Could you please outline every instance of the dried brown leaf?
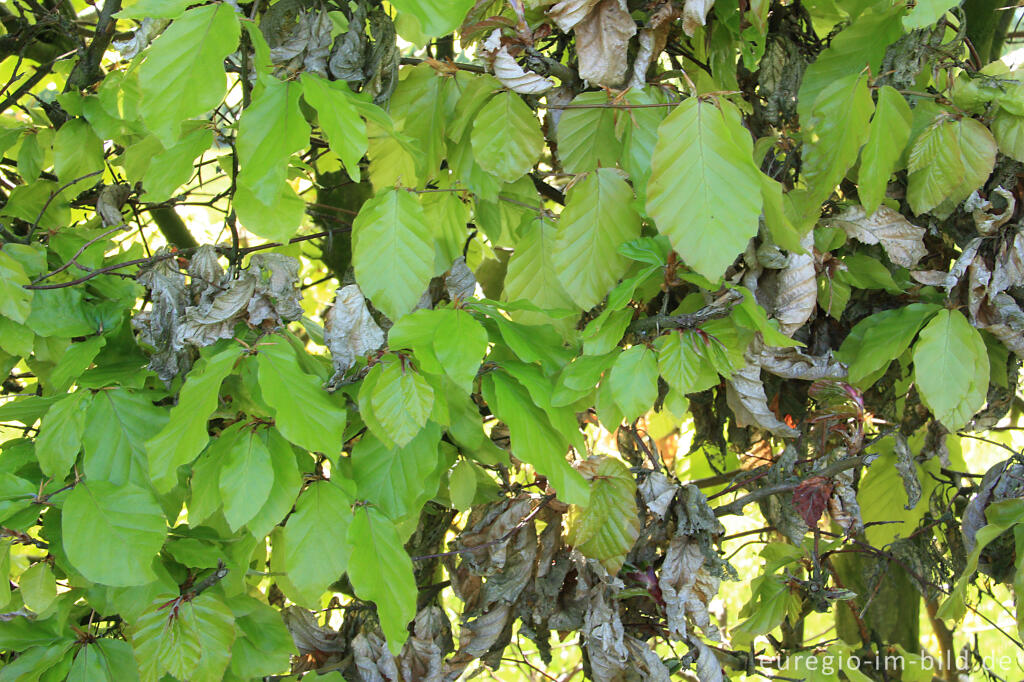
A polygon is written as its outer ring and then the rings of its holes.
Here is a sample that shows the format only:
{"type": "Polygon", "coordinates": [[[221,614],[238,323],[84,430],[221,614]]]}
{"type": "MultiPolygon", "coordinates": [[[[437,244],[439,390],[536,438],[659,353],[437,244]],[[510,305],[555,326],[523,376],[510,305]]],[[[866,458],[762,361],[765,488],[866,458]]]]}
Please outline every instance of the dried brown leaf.
{"type": "Polygon", "coordinates": [[[391,655],[383,638],[373,632],[357,634],[352,641],[352,652],[355,664],[363,682],[390,682],[399,679],[395,658],[391,655]]]}
{"type": "Polygon", "coordinates": [[[118,183],[111,185],[106,185],[100,191],[96,203],[96,209],[105,227],[114,227],[125,223],[120,209],[127,200],[131,193],[131,188],[128,184],[118,183]]]}
{"type": "Polygon", "coordinates": [[[976,189],[964,203],[964,210],[971,212],[977,229],[979,233],[986,236],[995,234],[998,229],[1009,221],[1013,215],[1015,209],[1016,201],[1012,194],[1000,186],[994,189],[993,194],[1002,197],[1007,206],[999,213],[993,213],[993,205],[990,199],[982,199],[976,189]]]}
{"type": "Polygon", "coordinates": [[[881,205],[869,216],[861,205],[852,205],[831,219],[831,223],[842,228],[848,236],[868,245],[881,244],[892,263],[910,269],[928,252],[922,240],[926,230],[912,224],[901,214],[885,205],[881,205]]]}
{"type": "Polygon", "coordinates": [[[627,50],[630,38],[636,33],[636,27],[624,0],[602,0],[586,17],[575,26],[576,48],[579,60],[579,76],[592,85],[615,87],[622,85],[625,79],[627,68],[627,50]]]}
{"type": "Polygon", "coordinates": [[[424,682],[442,682],[444,669],[443,658],[451,648],[452,640],[449,622],[443,611],[438,606],[428,606],[420,611],[414,620],[413,633],[404,646],[399,658],[399,666],[403,679],[424,682]]]}
{"type": "Polygon", "coordinates": [[[812,253],[813,237],[809,235],[802,240],[801,244],[808,253],[803,254],[789,253],[787,267],[779,273],[777,280],[777,289],[773,303],[774,315],[778,320],[780,330],[783,334],[790,335],[806,323],[817,306],[817,288],[815,262],[812,253]]]}
{"type": "Polygon", "coordinates": [[[555,82],[532,71],[528,71],[518,64],[505,46],[500,43],[501,31],[495,29],[484,43],[483,48],[486,52],[494,74],[503,85],[513,91],[522,94],[540,94],[546,92],[555,86],[555,82]]]}
{"type": "Polygon", "coordinates": [[[695,637],[689,640],[690,644],[698,649],[698,654],[695,664],[697,679],[701,682],[723,682],[724,677],[721,665],[711,648],[702,641],[695,637]]]}
{"type": "Polygon", "coordinates": [[[833,490],[833,483],[824,477],[814,476],[800,483],[793,493],[793,503],[797,511],[808,527],[816,526],[826,507],[833,490]]]}
{"type": "Polygon", "coordinates": [[[592,8],[601,0],[561,0],[550,9],[547,13],[548,17],[554,21],[560,30],[566,33],[572,29],[588,15],[592,8]]]}
{"type": "Polygon", "coordinates": [[[686,639],[689,633],[688,620],[701,629],[706,635],[715,640],[720,637],[716,626],[712,624],[707,607],[718,591],[719,579],[708,572],[704,566],[705,557],[696,538],[678,533],[671,540],[662,565],[658,582],[665,603],[667,627],[671,638],[681,640],[686,639]]]}
{"type": "Polygon", "coordinates": [[[645,85],[647,71],[664,49],[672,23],[679,15],[679,10],[673,2],[666,2],[661,4],[651,13],[647,24],[639,33],[638,41],[639,47],[632,68],[632,76],[629,84],[630,88],[641,88],[645,85]]]}
{"type": "Polygon", "coordinates": [[[353,284],[338,289],[333,306],[325,317],[324,344],[330,349],[335,374],[332,383],[339,378],[355,363],[355,359],[381,347],[385,340],[384,333],[374,320],[366,305],[365,299],[357,285],[353,284]]]}
{"type": "Polygon", "coordinates": [[[918,478],[913,454],[910,449],[906,437],[898,432],[894,435],[894,452],[896,456],[895,466],[901,479],[908,499],[904,509],[909,510],[915,508],[920,499],[922,492],[921,484],[918,478]]]}
{"type": "Polygon", "coordinates": [[[706,24],[706,17],[710,10],[714,4],[714,0],[686,0],[684,6],[682,14],[683,22],[683,29],[687,36],[693,37],[697,28],[706,24]]]}
{"type": "Polygon", "coordinates": [[[663,474],[659,472],[654,472],[649,474],[639,483],[638,488],[645,506],[653,513],[663,519],[676,496],[679,486],[673,483],[663,474]]]}
{"type": "Polygon", "coordinates": [[[344,637],[337,631],[332,628],[320,625],[313,613],[306,609],[296,606],[287,606],[282,611],[282,618],[299,652],[304,655],[320,652],[327,653],[339,653],[345,651],[347,644],[344,637]]]}
{"type": "Polygon", "coordinates": [[[830,352],[823,356],[812,356],[795,347],[763,347],[754,355],[752,347],[748,352],[748,362],[753,365],[759,365],[763,370],[782,378],[812,381],[823,379],[841,379],[847,377],[847,367],[832,357],[830,352]]]}
{"type": "Polygon", "coordinates": [[[474,296],[477,283],[474,273],[468,267],[465,261],[465,257],[460,257],[456,259],[446,275],[444,280],[447,293],[450,299],[468,300],[474,296]]]}
{"type": "Polygon", "coordinates": [[[974,321],[975,325],[989,332],[998,339],[1020,358],[1024,360],[1024,311],[1009,294],[1002,292],[989,299],[978,311],[978,319],[974,321]]]}
{"type": "Polygon", "coordinates": [[[1001,244],[995,260],[989,291],[991,296],[1013,287],[1024,285],[1024,228],[1020,228],[1008,239],[1001,244]]]}
{"type": "Polygon", "coordinates": [[[754,426],[765,429],[779,437],[790,438],[798,436],[799,432],[778,419],[769,408],[760,375],[760,366],[752,365],[735,372],[727,382],[727,402],[735,417],[738,426],[754,426]]]}
{"type": "Polygon", "coordinates": [[[843,530],[848,537],[863,531],[864,526],[859,505],[853,485],[853,473],[848,470],[835,475],[835,485],[832,495],[829,499],[828,507],[831,517],[843,530]]]}
{"type": "MultiPolygon", "coordinates": [[[[135,315],[132,320],[132,325],[139,333],[139,340],[153,349],[148,367],[158,375],[168,385],[179,372],[187,370],[189,366],[188,356],[176,339],[176,332],[184,317],[187,304],[185,279],[173,258],[164,258],[154,263],[138,276],[138,281],[148,289],[151,303],[149,309],[135,315]]],[[[161,250],[157,255],[165,254],[166,250],[161,250]]]]}

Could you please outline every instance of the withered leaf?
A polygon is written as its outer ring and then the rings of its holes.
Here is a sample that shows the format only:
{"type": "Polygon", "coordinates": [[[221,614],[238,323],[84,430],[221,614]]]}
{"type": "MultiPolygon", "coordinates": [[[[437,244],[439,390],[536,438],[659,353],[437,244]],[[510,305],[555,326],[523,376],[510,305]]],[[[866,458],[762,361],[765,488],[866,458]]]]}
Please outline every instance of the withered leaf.
{"type": "Polygon", "coordinates": [[[1024,285],[1024,228],[1019,228],[1010,238],[1003,241],[996,256],[989,290],[991,296],[1013,287],[1024,285]]]}
{"type": "Polygon", "coordinates": [[[1024,360],[1024,311],[1009,294],[1002,292],[993,297],[980,308],[976,325],[992,334],[1003,343],[1020,358],[1024,360]]]}
{"type": "Polygon", "coordinates": [[[495,75],[502,84],[513,91],[522,94],[540,94],[546,92],[556,85],[553,81],[532,71],[528,71],[521,66],[509,52],[507,47],[500,43],[501,30],[494,30],[483,45],[495,75]]]}
{"type": "MultiPolygon", "coordinates": [[[[188,356],[176,340],[176,332],[184,317],[187,304],[185,276],[179,271],[174,258],[164,258],[157,261],[139,275],[138,281],[149,289],[151,303],[150,309],[137,314],[132,318],[132,325],[139,333],[139,340],[153,349],[148,366],[167,384],[180,372],[189,368],[188,356]]],[[[157,255],[166,255],[168,250],[162,249],[157,255]]]]}
{"type": "Polygon", "coordinates": [[[899,212],[882,204],[869,216],[861,205],[851,205],[831,219],[831,223],[842,228],[848,236],[868,245],[880,244],[894,264],[911,269],[927,252],[923,239],[925,230],[912,224],[899,212]]]}
{"type": "Polygon", "coordinates": [[[477,282],[474,273],[466,266],[465,258],[460,256],[453,263],[444,279],[446,292],[451,300],[467,300],[473,298],[476,288],[477,282]]]}
{"type": "Polygon", "coordinates": [[[548,17],[553,20],[561,31],[568,32],[586,17],[599,0],[561,0],[550,9],[547,13],[548,17]]]}
{"type": "Polygon", "coordinates": [[[798,436],[799,432],[778,419],[769,408],[760,375],[760,366],[750,365],[734,373],[727,383],[727,402],[734,415],[739,426],[756,426],[767,430],[779,437],[790,438],[798,436]]]}
{"type": "Polygon", "coordinates": [[[447,617],[439,607],[431,605],[419,611],[414,621],[413,634],[404,646],[399,658],[399,666],[403,679],[425,682],[442,682],[444,669],[443,657],[451,649],[452,641],[450,627],[447,617]]]}
{"type": "Polygon", "coordinates": [[[713,650],[705,643],[694,637],[689,640],[690,644],[698,649],[698,655],[695,664],[696,671],[699,682],[721,682],[725,679],[723,673],[721,665],[715,655],[713,650]]]}
{"type": "Polygon", "coordinates": [[[670,636],[674,639],[682,640],[687,638],[689,634],[687,619],[702,630],[706,635],[715,640],[720,639],[717,627],[712,624],[707,607],[718,591],[720,580],[708,572],[704,566],[705,557],[696,538],[678,533],[671,540],[662,565],[658,582],[665,604],[667,624],[670,636]]]}
{"type": "Polygon", "coordinates": [[[673,483],[663,474],[659,472],[653,472],[644,477],[638,486],[642,500],[649,510],[660,518],[664,518],[672,502],[675,498],[679,486],[673,483]]]}
{"type": "Polygon", "coordinates": [[[352,652],[355,664],[363,682],[389,682],[399,679],[398,670],[395,659],[389,651],[383,638],[374,632],[356,634],[352,641],[352,652]]]}
{"type": "Polygon", "coordinates": [[[131,193],[131,188],[128,184],[118,183],[111,185],[106,185],[100,190],[96,205],[97,212],[100,216],[105,227],[115,227],[124,223],[121,208],[131,193]]]}
{"type": "Polygon", "coordinates": [[[310,654],[315,652],[332,653],[343,652],[346,648],[347,644],[344,637],[337,631],[332,628],[320,625],[313,613],[306,609],[296,606],[287,606],[282,611],[282,618],[299,652],[303,654],[310,654]]]}
{"type": "Polygon", "coordinates": [[[817,306],[817,288],[814,258],[812,254],[813,238],[807,235],[801,243],[807,254],[789,253],[787,267],[779,273],[777,280],[777,291],[773,302],[774,316],[779,320],[779,329],[783,334],[790,335],[806,323],[817,306]]]}
{"type": "Polygon", "coordinates": [[[579,76],[592,85],[614,87],[621,85],[625,79],[627,68],[627,49],[630,39],[636,32],[636,27],[624,0],[602,0],[585,19],[575,26],[576,48],[579,60],[579,76]]]}
{"type": "Polygon", "coordinates": [[[812,356],[797,348],[789,347],[761,347],[755,354],[753,344],[747,354],[748,364],[758,365],[765,371],[783,378],[813,381],[824,379],[841,379],[847,376],[847,367],[832,357],[830,352],[823,356],[812,356]]]}
{"type": "Polygon", "coordinates": [[[714,4],[714,0],[685,0],[685,2],[682,14],[683,20],[683,28],[686,35],[692,37],[698,27],[706,25],[706,17],[714,4]]]}
{"type": "Polygon", "coordinates": [[[664,49],[672,23],[679,15],[679,11],[674,2],[663,2],[651,14],[645,27],[640,31],[638,39],[639,48],[633,63],[631,80],[629,84],[630,88],[641,88],[645,85],[647,71],[664,49]]]}
{"type": "Polygon", "coordinates": [[[334,371],[333,383],[345,373],[355,362],[356,358],[378,349],[384,344],[385,338],[383,330],[375,322],[366,305],[365,299],[357,285],[351,284],[337,290],[334,304],[325,317],[324,343],[331,352],[334,371]]]}
{"type": "Polygon", "coordinates": [[[859,505],[853,485],[853,476],[852,471],[848,470],[835,475],[835,484],[832,495],[829,499],[828,507],[831,518],[843,529],[847,536],[863,532],[864,526],[859,505]]]}
{"type": "Polygon", "coordinates": [[[999,213],[993,213],[994,207],[990,199],[982,199],[977,190],[973,192],[964,203],[964,211],[970,211],[980,234],[988,236],[996,233],[1001,226],[1005,224],[1013,217],[1016,201],[1012,194],[1000,185],[991,193],[1000,196],[1006,203],[1006,207],[999,213]]]}
{"type": "Polygon", "coordinates": [[[918,479],[913,454],[910,449],[905,436],[898,432],[894,436],[894,452],[896,456],[896,468],[902,481],[908,499],[904,509],[909,510],[915,508],[920,499],[922,492],[920,480],[918,479]]]}

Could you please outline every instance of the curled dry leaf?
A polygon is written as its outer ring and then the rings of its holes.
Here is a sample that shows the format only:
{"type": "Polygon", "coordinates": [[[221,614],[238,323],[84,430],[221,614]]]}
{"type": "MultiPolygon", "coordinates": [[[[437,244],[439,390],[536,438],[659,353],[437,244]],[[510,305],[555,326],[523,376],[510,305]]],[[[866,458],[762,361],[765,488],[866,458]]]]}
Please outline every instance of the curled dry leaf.
{"type": "Polygon", "coordinates": [[[700,682],[723,682],[724,678],[722,668],[712,649],[706,644],[694,636],[687,641],[699,651],[695,663],[697,678],[700,682]]]}
{"type": "Polygon", "coordinates": [[[979,233],[988,236],[996,233],[1000,227],[1007,223],[1013,215],[1016,201],[1012,194],[1000,185],[992,193],[1002,197],[1007,206],[999,213],[993,213],[993,205],[990,199],[982,199],[976,189],[964,203],[964,211],[971,213],[979,233]]]}
{"type": "Polygon", "coordinates": [[[1001,244],[996,257],[989,289],[989,295],[992,296],[1013,287],[1024,285],[1024,228],[1020,228],[1001,244]]]}
{"type": "Polygon", "coordinates": [[[778,419],[769,408],[760,375],[760,366],[750,365],[734,373],[727,383],[727,402],[734,415],[739,426],[754,426],[765,429],[779,437],[790,438],[798,436],[799,432],[778,419]]]}
{"type": "Polygon", "coordinates": [[[685,0],[682,16],[683,20],[683,29],[687,36],[693,37],[697,27],[706,25],[706,17],[714,4],[714,0],[685,0]]]}
{"type": "Polygon", "coordinates": [[[366,34],[364,28],[367,16],[366,6],[361,3],[356,3],[349,24],[349,28],[347,32],[336,39],[330,54],[328,65],[330,73],[336,80],[355,81],[363,81],[367,75],[364,65],[364,54],[366,50],[366,34]]]}
{"type": "Polygon", "coordinates": [[[561,0],[550,9],[547,13],[548,17],[554,21],[560,30],[566,33],[572,29],[588,15],[593,7],[600,1],[598,0],[561,0]]]}
{"type": "Polygon", "coordinates": [[[127,200],[131,193],[131,188],[128,184],[119,183],[111,185],[106,185],[100,190],[96,205],[97,212],[100,216],[105,227],[115,227],[124,223],[121,208],[127,200]]]}
{"type": "Polygon", "coordinates": [[[950,271],[946,276],[943,286],[947,289],[951,289],[957,285],[975,258],[983,242],[982,237],[976,237],[969,241],[965,246],[950,271]]]}
{"type": "Polygon", "coordinates": [[[495,29],[482,45],[495,75],[504,86],[515,92],[522,94],[541,94],[555,87],[555,82],[532,71],[528,71],[518,64],[508,50],[500,41],[501,35],[500,30],[495,29]]]}
{"type": "Polygon", "coordinates": [[[705,556],[698,542],[694,537],[678,532],[671,540],[661,567],[658,583],[665,603],[667,624],[670,636],[674,639],[681,640],[688,638],[688,620],[698,627],[711,639],[716,640],[720,638],[717,628],[711,623],[708,605],[717,593],[720,581],[705,568],[705,556]]]}
{"type": "MultiPolygon", "coordinates": [[[[180,371],[186,371],[190,366],[189,357],[176,342],[176,332],[184,317],[187,304],[185,276],[179,271],[173,258],[165,258],[155,262],[138,276],[138,281],[148,289],[151,303],[150,309],[136,314],[132,319],[132,325],[139,333],[139,340],[153,349],[148,367],[158,375],[162,381],[169,384],[180,371]]],[[[157,255],[163,255],[168,252],[163,248],[157,255]]]]}
{"type": "Polygon", "coordinates": [[[801,242],[801,246],[808,252],[804,254],[790,253],[786,267],[779,274],[777,280],[777,289],[773,303],[774,315],[778,320],[780,330],[783,334],[791,335],[809,319],[817,304],[817,293],[816,272],[813,253],[813,238],[809,233],[801,242]]]}
{"type": "Polygon", "coordinates": [[[825,356],[811,356],[797,348],[789,347],[761,347],[755,354],[753,344],[746,355],[749,365],[758,365],[765,371],[782,378],[815,381],[823,379],[841,379],[846,377],[848,372],[846,365],[834,359],[829,351],[825,356]]]}
{"type": "Polygon", "coordinates": [[[829,499],[828,506],[829,512],[832,518],[843,530],[847,536],[855,535],[863,531],[864,527],[859,504],[856,498],[856,492],[853,486],[853,474],[851,470],[847,470],[835,475],[835,485],[832,495],[829,499]]]}
{"type": "Polygon", "coordinates": [[[504,648],[504,644],[511,639],[511,627],[514,617],[511,606],[506,604],[500,604],[466,622],[462,623],[459,635],[459,650],[445,662],[444,679],[448,682],[458,679],[467,666],[475,660],[482,657],[496,647],[504,648]]]}
{"type": "Polygon", "coordinates": [[[975,325],[989,332],[1003,343],[1020,358],[1024,361],[1024,311],[1009,294],[1002,292],[989,299],[978,311],[978,319],[974,321],[975,325]]]}
{"type": "Polygon", "coordinates": [[[638,39],[639,47],[633,65],[629,88],[642,88],[646,82],[647,71],[664,49],[672,23],[679,15],[679,11],[674,2],[663,2],[650,15],[647,25],[640,31],[638,39]]]}
{"type": "Polygon", "coordinates": [[[659,472],[653,472],[644,477],[643,481],[639,483],[638,488],[645,506],[653,513],[660,518],[664,519],[680,487],[673,483],[663,474],[659,472]]]}
{"type": "Polygon", "coordinates": [[[331,352],[334,371],[331,383],[340,378],[355,362],[356,358],[378,349],[384,344],[384,333],[371,316],[362,293],[357,285],[353,284],[338,289],[333,306],[325,317],[324,342],[331,352]]]}
{"type": "Polygon", "coordinates": [[[352,653],[355,665],[363,682],[388,682],[399,679],[395,658],[391,655],[383,638],[373,632],[357,634],[352,641],[352,653]]]}
{"type": "Polygon", "coordinates": [[[868,245],[880,244],[889,258],[894,264],[911,269],[927,252],[923,239],[925,230],[912,224],[899,212],[882,204],[869,216],[861,205],[852,205],[831,219],[831,223],[842,228],[848,236],[868,245]]]}
{"type": "Polygon", "coordinates": [[[585,18],[575,26],[576,48],[579,61],[579,77],[593,85],[613,87],[621,86],[625,79],[627,70],[627,50],[630,39],[636,32],[636,26],[628,10],[625,0],[602,0],[585,18]]]}
{"type": "Polygon", "coordinates": [[[296,606],[287,606],[282,611],[282,618],[300,654],[307,655],[321,652],[327,654],[344,652],[347,645],[346,638],[340,633],[332,628],[320,625],[313,613],[306,609],[296,606]]]}
{"type": "Polygon", "coordinates": [[[130,37],[123,40],[112,40],[111,48],[120,53],[123,60],[130,61],[145,49],[164,29],[171,21],[164,18],[155,18],[145,17],[130,37]]]}
{"type": "Polygon", "coordinates": [[[278,69],[291,73],[303,71],[327,77],[327,65],[331,50],[333,22],[326,11],[312,11],[302,13],[287,31],[268,36],[271,59],[278,69]]]}
{"type": "Polygon", "coordinates": [[[399,665],[402,675],[401,679],[425,682],[442,682],[444,669],[443,658],[452,649],[452,641],[450,625],[444,612],[438,606],[427,606],[418,613],[414,621],[412,635],[404,646],[399,658],[399,665]]]}
{"type": "Polygon", "coordinates": [[[454,262],[444,279],[445,288],[450,300],[469,300],[475,295],[477,281],[474,274],[468,267],[464,257],[459,256],[454,262]]]}

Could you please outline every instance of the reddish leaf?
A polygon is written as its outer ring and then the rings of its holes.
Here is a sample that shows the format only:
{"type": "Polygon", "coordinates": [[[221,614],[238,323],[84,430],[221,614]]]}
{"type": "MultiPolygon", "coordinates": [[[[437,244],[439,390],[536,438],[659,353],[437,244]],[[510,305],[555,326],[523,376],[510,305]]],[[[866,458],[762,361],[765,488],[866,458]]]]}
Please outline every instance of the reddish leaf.
{"type": "Polygon", "coordinates": [[[815,476],[804,481],[794,490],[793,501],[796,508],[801,517],[809,527],[815,527],[825,508],[834,486],[831,481],[823,477],[815,476]]]}

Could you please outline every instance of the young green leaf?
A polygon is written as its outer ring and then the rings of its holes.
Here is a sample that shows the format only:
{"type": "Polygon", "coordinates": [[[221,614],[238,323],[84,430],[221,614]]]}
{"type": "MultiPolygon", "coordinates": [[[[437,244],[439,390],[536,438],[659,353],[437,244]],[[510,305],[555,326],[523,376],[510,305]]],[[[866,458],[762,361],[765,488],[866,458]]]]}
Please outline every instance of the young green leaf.
{"type": "Polygon", "coordinates": [[[628,553],[639,536],[641,523],[636,508],[636,481],[622,461],[609,457],[592,457],[578,467],[591,484],[590,502],[586,507],[571,506],[569,513],[567,542],[585,556],[599,561],[611,575],[617,575],[628,553]]]}
{"type": "Polygon", "coordinates": [[[163,595],[152,604],[149,610],[131,626],[131,639],[142,682],[159,682],[166,674],[178,679],[209,682],[221,679],[228,665],[236,632],[233,613],[213,592],[206,592],[191,600],[180,599],[177,595],[163,595]]]}
{"type": "Polygon", "coordinates": [[[342,395],[328,395],[318,378],[303,371],[300,366],[295,351],[284,337],[274,335],[261,342],[258,348],[259,379],[262,397],[274,411],[276,427],[288,440],[308,450],[332,456],[340,452],[347,418],[342,395]]]}
{"type": "Polygon", "coordinates": [[[434,257],[430,234],[422,207],[414,195],[404,190],[388,189],[377,194],[363,204],[353,224],[352,238],[353,260],[356,278],[363,292],[378,307],[394,321],[411,311],[427,288],[432,274],[434,257]]]}
{"type": "Polygon", "coordinates": [[[126,641],[110,638],[100,638],[92,642],[85,644],[79,649],[68,675],[67,682],[139,682],[139,672],[134,659],[131,645],[126,641]]]}
{"type": "Polygon", "coordinates": [[[232,531],[236,531],[256,515],[265,501],[273,486],[274,476],[270,453],[267,447],[265,437],[254,428],[246,428],[227,453],[221,465],[219,487],[223,505],[224,515],[232,531]]]}
{"type": "Polygon", "coordinates": [[[426,380],[407,362],[396,357],[392,357],[382,363],[384,367],[369,398],[374,416],[385,433],[385,437],[399,447],[407,445],[422,429],[430,416],[435,398],[434,390],[426,380]]]}
{"type": "Polygon", "coordinates": [[[131,484],[118,486],[105,481],[81,481],[68,495],[64,503],[61,517],[63,546],[72,567],[87,579],[100,584],[116,586],[142,585],[157,580],[151,565],[164,542],[167,530],[164,514],[150,491],[131,484]]]}
{"type": "Polygon", "coordinates": [[[215,108],[225,95],[227,79],[223,64],[225,58],[237,48],[240,32],[239,21],[234,9],[229,4],[213,4],[189,10],[176,20],[151,46],[139,71],[139,85],[141,96],[139,111],[146,124],[167,148],[176,142],[181,122],[215,108]]]}
{"type": "Polygon", "coordinates": [[[143,486],[148,484],[149,472],[145,443],[165,426],[168,420],[168,410],[155,406],[145,395],[123,388],[114,388],[110,390],[98,391],[91,400],[85,420],[89,427],[82,433],[83,459],[83,471],[87,478],[121,484],[128,482],[143,486]]]}
{"type": "Polygon", "coordinates": [[[988,386],[989,370],[988,354],[983,339],[960,312],[943,309],[937,312],[921,333],[913,351],[914,367],[914,380],[923,401],[939,421],[952,431],[961,428],[984,404],[988,386]]]}
{"type": "Polygon", "coordinates": [[[991,133],[978,121],[965,117],[956,118],[942,113],[915,140],[909,154],[907,199],[913,212],[919,215],[935,208],[944,202],[958,203],[983,184],[993,170],[997,145],[991,133]]]}
{"type": "MultiPolygon", "coordinates": [[[[544,220],[533,220],[521,232],[514,254],[509,261],[501,300],[510,301],[526,300],[545,310],[575,309],[575,305],[562,286],[556,274],[558,269],[554,262],[554,252],[556,237],[554,226],[544,220]]],[[[552,317],[541,312],[519,311],[512,314],[514,321],[532,325],[552,325],[552,317]]],[[[567,325],[563,323],[558,328],[565,330],[567,325]]]]}
{"type": "Polygon", "coordinates": [[[34,291],[22,288],[30,283],[27,275],[21,263],[10,255],[5,248],[0,253],[0,314],[17,323],[25,323],[31,311],[31,305],[34,291]]]}
{"type": "Polygon", "coordinates": [[[438,445],[441,435],[440,429],[434,423],[429,423],[406,446],[388,448],[370,433],[364,435],[353,448],[351,454],[352,476],[358,488],[359,497],[375,504],[385,515],[396,523],[416,517],[423,505],[436,494],[442,472],[439,467],[438,445]]]}
{"type": "Polygon", "coordinates": [[[373,506],[362,506],[356,509],[347,533],[347,550],[351,555],[359,557],[358,561],[351,562],[348,568],[348,575],[357,596],[376,605],[379,621],[393,655],[397,655],[408,636],[406,627],[416,614],[417,591],[412,564],[393,523],[373,506]]]}
{"type": "Polygon", "coordinates": [[[657,353],[658,370],[667,383],[679,393],[684,395],[703,391],[718,384],[720,380],[717,371],[706,354],[704,341],[693,330],[681,330],[660,336],[655,342],[657,353]]]}
{"type": "Polygon", "coordinates": [[[92,396],[89,391],[78,391],[61,399],[50,407],[42,419],[36,447],[36,453],[40,468],[47,477],[62,480],[68,473],[75,461],[82,447],[82,438],[85,428],[85,418],[92,396]]]}
{"type": "Polygon", "coordinates": [[[563,170],[570,173],[585,173],[601,167],[610,168],[615,166],[622,151],[622,145],[616,133],[616,109],[606,106],[609,96],[604,92],[585,92],[573,99],[569,108],[565,110],[558,122],[557,133],[557,147],[563,170]]]}
{"type": "Polygon", "coordinates": [[[169,421],[163,429],[145,443],[149,464],[149,473],[156,492],[168,492],[177,482],[177,468],[194,460],[209,441],[207,426],[208,419],[216,407],[221,384],[231,371],[242,350],[241,346],[231,345],[218,353],[201,359],[189,374],[180,392],[178,404],[171,409],[169,421]]]}
{"type": "MultiPolygon", "coordinates": [[[[673,247],[687,264],[700,274],[712,280],[719,279],[738,254],[744,250],[749,239],[756,235],[762,207],[759,172],[747,150],[751,147],[751,142],[735,139],[722,111],[713,103],[691,98],[679,105],[658,127],[658,142],[654,150],[652,173],[648,183],[647,210],[654,219],[660,232],[668,236],[673,247]]],[[[734,106],[723,101],[722,107],[734,106]]]]}
{"type": "Polygon", "coordinates": [[[347,530],[352,519],[351,505],[355,499],[333,481],[315,481],[300,495],[280,537],[280,544],[274,546],[274,555],[295,591],[289,597],[301,605],[317,607],[320,596],[330,583],[340,578],[348,566],[349,550],[345,540],[347,530]]]}
{"type": "Polygon", "coordinates": [[[536,116],[517,94],[510,92],[501,92],[493,97],[481,108],[473,124],[471,139],[473,156],[482,169],[504,182],[513,182],[528,172],[540,158],[544,145],[544,139],[536,116]]]}
{"type": "Polygon", "coordinates": [[[239,186],[244,186],[259,197],[272,196],[279,191],[287,176],[287,163],[291,155],[305,146],[309,141],[310,129],[300,108],[299,100],[303,88],[297,82],[283,82],[268,76],[261,80],[262,88],[254,98],[251,105],[245,109],[239,121],[236,145],[238,162],[242,168],[236,180],[239,186]]]}
{"type": "Polygon", "coordinates": [[[659,372],[657,358],[654,352],[642,345],[636,345],[623,352],[617,359],[609,375],[608,380],[616,402],[621,409],[626,420],[633,421],[651,409],[657,397],[657,381],[659,372]]]}
{"type": "Polygon", "coordinates": [[[572,188],[568,193],[566,206],[559,218],[559,226],[552,259],[556,274],[566,291],[581,308],[589,309],[598,304],[626,272],[630,262],[616,251],[620,245],[640,235],[640,216],[632,209],[633,190],[616,171],[609,169],[598,169],[572,188]]]}
{"type": "Polygon", "coordinates": [[[904,97],[891,86],[884,86],[878,90],[878,99],[874,115],[871,122],[868,137],[862,152],[861,163],[858,175],[858,192],[866,213],[871,214],[880,205],[885,193],[890,177],[896,169],[910,136],[912,113],[904,97]]]}
{"type": "Polygon", "coordinates": [[[311,73],[302,73],[301,78],[304,100],[317,111],[319,125],[327,136],[331,149],[341,159],[346,171],[352,180],[358,183],[361,178],[359,162],[368,150],[368,139],[365,124],[350,101],[351,95],[344,81],[330,82],[311,73]]]}
{"type": "Polygon", "coordinates": [[[486,330],[471,314],[463,310],[447,308],[417,311],[400,319],[388,332],[388,345],[393,350],[408,348],[414,352],[423,371],[437,374],[443,372],[459,387],[469,392],[479,369],[481,361],[487,349],[488,342],[486,330]]]}
{"type": "Polygon", "coordinates": [[[849,364],[848,382],[857,385],[872,383],[891,361],[904,353],[924,323],[939,307],[934,304],[917,303],[877,313],[859,322],[851,331],[836,354],[837,359],[849,364]],[[872,381],[866,382],[869,377],[872,381]]]}

